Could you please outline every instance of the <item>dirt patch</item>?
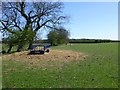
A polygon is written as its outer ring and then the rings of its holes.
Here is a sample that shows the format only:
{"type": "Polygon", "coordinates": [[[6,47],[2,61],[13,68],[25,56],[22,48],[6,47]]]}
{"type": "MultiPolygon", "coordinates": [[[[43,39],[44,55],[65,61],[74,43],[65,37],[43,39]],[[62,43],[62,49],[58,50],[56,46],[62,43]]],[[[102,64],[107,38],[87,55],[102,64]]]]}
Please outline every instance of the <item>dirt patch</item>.
{"type": "Polygon", "coordinates": [[[21,60],[19,61],[26,60],[46,60],[50,61],[48,60],[53,61],[63,61],[67,62],[65,61],[78,60],[76,61],[81,60],[82,60],[86,58],[87,54],[86,56],[85,54],[74,51],[66,50],[52,50],[48,53],[46,53],[42,55],[37,54],[33,55],[28,55],[29,52],[25,51],[23,52],[19,52],[12,54],[7,55],[3,55],[4,60],[6,58],[10,60],[21,60]]]}
{"type": "Polygon", "coordinates": [[[49,68],[47,67],[52,68],[50,67],[55,68],[63,68],[64,65],[68,63],[70,62],[68,61],[78,61],[83,60],[88,56],[84,54],[79,52],[68,50],[52,50],[48,53],[46,53],[42,55],[37,54],[35,55],[28,55],[29,52],[27,51],[19,52],[7,55],[4,55],[2,56],[3,60],[8,61],[13,61],[13,63],[23,63],[23,67],[27,68],[26,69],[30,68],[34,68],[34,69],[38,67],[44,68],[46,70],[45,68],[49,68]]]}

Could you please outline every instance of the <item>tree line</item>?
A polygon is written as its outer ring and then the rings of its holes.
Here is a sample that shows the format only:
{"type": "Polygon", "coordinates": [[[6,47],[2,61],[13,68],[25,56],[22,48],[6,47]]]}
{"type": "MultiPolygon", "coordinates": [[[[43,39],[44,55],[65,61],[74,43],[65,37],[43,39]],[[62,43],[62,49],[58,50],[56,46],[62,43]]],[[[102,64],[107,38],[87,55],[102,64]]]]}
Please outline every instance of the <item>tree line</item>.
{"type": "Polygon", "coordinates": [[[69,43],[104,43],[111,42],[113,40],[103,39],[69,39],[69,43]]]}
{"type": "MultiPolygon", "coordinates": [[[[120,42],[120,41],[116,40],[112,40],[104,39],[67,39],[66,43],[67,41],[67,44],[71,43],[75,44],[73,43],[105,43],[116,42],[120,42]]],[[[43,39],[45,40],[37,40],[33,42],[35,43],[39,43],[40,42],[47,43],[51,42],[47,39],[43,39]]]]}

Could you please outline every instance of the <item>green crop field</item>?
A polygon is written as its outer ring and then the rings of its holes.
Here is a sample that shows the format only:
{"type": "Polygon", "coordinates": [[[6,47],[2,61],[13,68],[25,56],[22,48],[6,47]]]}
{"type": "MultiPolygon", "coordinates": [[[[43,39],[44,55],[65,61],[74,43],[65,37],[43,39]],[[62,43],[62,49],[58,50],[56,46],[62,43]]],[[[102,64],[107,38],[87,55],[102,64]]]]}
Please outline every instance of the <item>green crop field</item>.
{"type": "Polygon", "coordinates": [[[118,44],[116,43],[99,43],[97,44],[81,44],[65,45],[57,46],[50,48],[53,50],[71,50],[80,52],[85,54],[88,55],[87,58],[84,59],[86,60],[78,61],[63,62],[57,61],[44,61],[46,60],[41,61],[41,65],[46,64],[48,65],[42,67],[36,66],[34,66],[28,67],[27,62],[22,61],[15,61],[11,59],[9,60],[4,59],[2,60],[3,76],[2,87],[5,88],[117,88],[118,86],[118,44]]]}

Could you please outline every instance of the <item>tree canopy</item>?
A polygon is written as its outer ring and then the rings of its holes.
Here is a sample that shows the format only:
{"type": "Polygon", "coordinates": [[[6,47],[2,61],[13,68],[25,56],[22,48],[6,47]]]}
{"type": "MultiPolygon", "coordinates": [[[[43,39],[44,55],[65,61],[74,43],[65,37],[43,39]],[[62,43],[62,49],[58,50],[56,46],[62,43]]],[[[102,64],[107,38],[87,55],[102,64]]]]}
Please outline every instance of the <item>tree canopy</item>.
{"type": "Polygon", "coordinates": [[[48,38],[48,42],[52,44],[50,45],[56,45],[66,43],[68,42],[69,36],[70,34],[68,30],[67,30],[63,27],[57,27],[59,28],[55,28],[49,32],[47,36],[48,38]]]}
{"type": "Polygon", "coordinates": [[[56,24],[61,24],[63,19],[67,18],[66,17],[62,15],[61,16],[62,10],[61,10],[63,7],[63,3],[59,2],[2,2],[2,14],[1,25],[2,23],[1,30],[3,31],[7,31],[11,33],[14,33],[16,29],[20,31],[27,30],[28,30],[29,27],[32,31],[37,32],[37,31],[41,29],[39,28],[46,27],[51,27],[56,24]]]}
{"type": "MultiPolygon", "coordinates": [[[[28,30],[35,34],[35,35],[31,35],[32,37],[32,39],[27,39],[30,45],[32,44],[33,39],[36,35],[38,31],[44,29],[50,29],[54,27],[54,26],[58,26],[64,23],[66,18],[67,18],[66,16],[62,14],[62,10],[63,6],[64,6],[62,2],[46,2],[43,0],[40,1],[42,2],[27,2],[23,1],[17,2],[2,2],[2,18],[0,20],[0,25],[1,23],[0,31],[3,33],[7,33],[5,32],[12,34],[16,34],[19,40],[17,41],[20,43],[21,38],[26,39],[24,36],[29,35],[27,34],[23,36],[21,35],[19,35],[15,32],[18,31],[20,32],[18,33],[26,34],[24,33],[28,30]]],[[[15,35],[11,36],[14,37],[14,36],[15,35]]],[[[11,37],[10,35],[9,39],[11,37]]],[[[30,34],[32,33],[28,33],[30,34]]]]}

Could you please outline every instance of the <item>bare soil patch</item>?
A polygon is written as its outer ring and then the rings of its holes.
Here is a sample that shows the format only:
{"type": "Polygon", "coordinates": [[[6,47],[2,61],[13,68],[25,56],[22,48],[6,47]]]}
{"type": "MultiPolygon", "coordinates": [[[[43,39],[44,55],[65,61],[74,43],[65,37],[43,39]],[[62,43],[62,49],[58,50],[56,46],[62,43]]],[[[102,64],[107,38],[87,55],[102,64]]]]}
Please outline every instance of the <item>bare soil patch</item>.
{"type": "Polygon", "coordinates": [[[12,54],[7,55],[3,55],[4,60],[6,58],[10,60],[10,59],[13,60],[18,60],[16,61],[21,60],[19,61],[26,60],[46,60],[50,61],[48,60],[53,61],[66,61],[64,62],[74,60],[76,61],[85,59],[87,55],[84,54],[79,52],[67,50],[52,50],[48,53],[46,53],[42,55],[38,54],[32,55],[28,55],[29,52],[27,51],[19,52],[12,54]]]}
{"type": "Polygon", "coordinates": [[[78,61],[83,60],[88,56],[84,54],[79,52],[68,50],[52,50],[48,53],[46,53],[42,55],[38,54],[32,55],[28,55],[29,52],[27,51],[12,53],[14,54],[4,55],[2,56],[3,60],[7,61],[8,60],[13,61],[13,63],[17,63],[21,62],[21,63],[23,62],[26,69],[29,68],[33,68],[42,67],[40,68],[45,67],[43,68],[49,67],[53,67],[51,68],[56,67],[56,68],[58,67],[60,68],[64,66],[64,64],[68,63],[66,62],[74,61],[78,61]]]}

